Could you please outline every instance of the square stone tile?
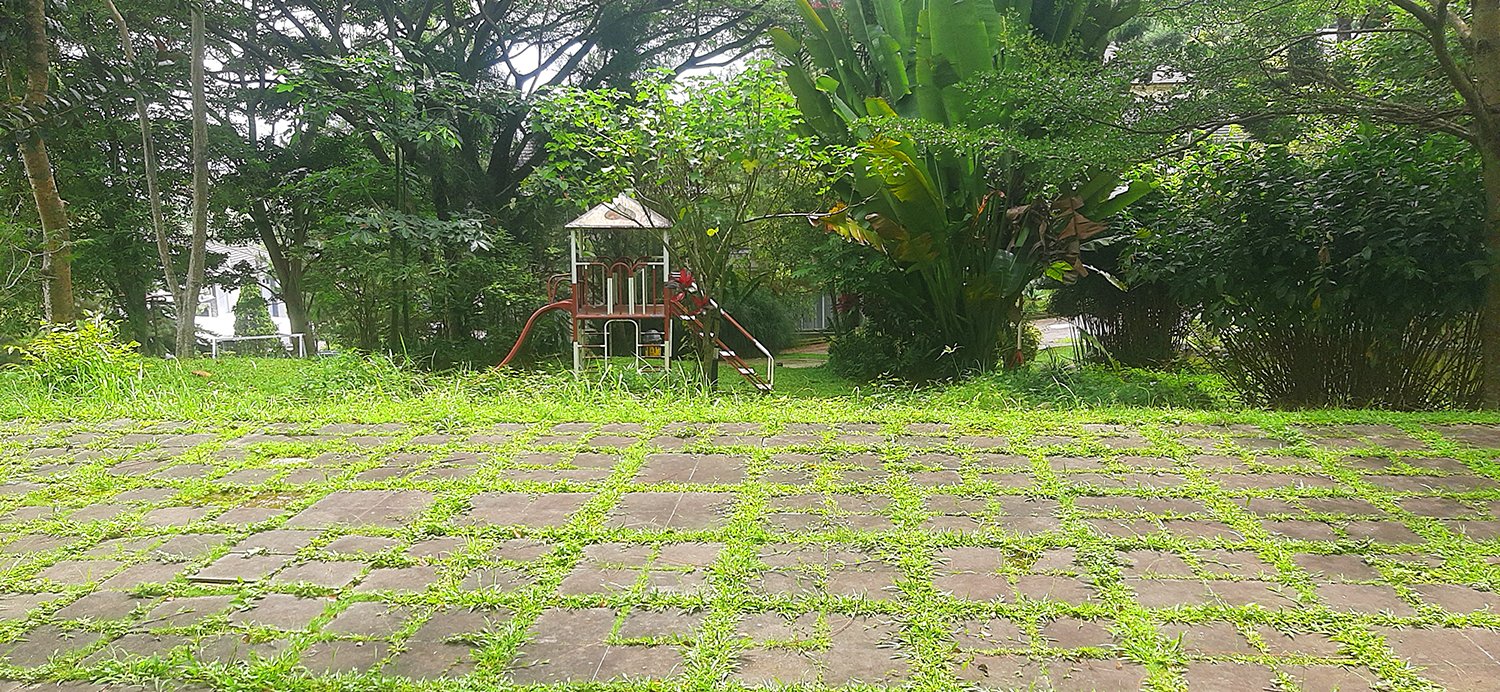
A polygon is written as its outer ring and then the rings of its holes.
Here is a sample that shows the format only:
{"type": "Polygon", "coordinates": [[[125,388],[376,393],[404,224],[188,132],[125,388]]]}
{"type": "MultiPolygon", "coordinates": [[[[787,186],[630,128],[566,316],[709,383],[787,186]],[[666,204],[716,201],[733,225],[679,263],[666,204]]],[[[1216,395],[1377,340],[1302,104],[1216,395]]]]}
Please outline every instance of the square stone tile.
{"type": "Polygon", "coordinates": [[[54,616],[58,621],[77,620],[89,620],[97,622],[113,621],[125,619],[141,607],[153,603],[153,599],[136,598],[120,591],[95,591],[84,596],[57,611],[54,616]]]}
{"type": "Polygon", "coordinates": [[[1198,580],[1156,579],[1130,579],[1125,582],[1134,589],[1138,603],[1147,608],[1169,608],[1187,605],[1196,606],[1215,604],[1215,595],[1206,582],[1198,580]]]}
{"type": "Polygon", "coordinates": [[[1086,620],[1065,616],[1043,624],[1039,629],[1040,642],[1051,648],[1066,649],[1075,649],[1088,647],[1097,648],[1110,648],[1116,644],[1116,640],[1109,631],[1107,621],[1086,620]]]}
{"type": "Polygon", "coordinates": [[[1328,580],[1343,581],[1370,581],[1382,579],[1379,570],[1365,560],[1363,556],[1354,554],[1323,555],[1298,553],[1291,556],[1296,564],[1316,577],[1328,580]]]}
{"type": "Polygon", "coordinates": [[[1350,539],[1359,541],[1366,540],[1378,543],[1398,545],[1417,545],[1423,543],[1427,540],[1400,522],[1392,521],[1349,521],[1343,528],[1350,539]]]}
{"type": "Polygon", "coordinates": [[[63,560],[44,568],[37,574],[37,578],[63,584],[76,585],[101,582],[115,571],[122,567],[124,563],[113,560],[63,560]]]}
{"type": "Polygon", "coordinates": [[[144,584],[163,584],[175,580],[185,569],[184,565],[180,564],[150,561],[130,565],[107,579],[102,584],[102,588],[116,590],[127,590],[136,588],[144,584]]]}
{"type": "Polygon", "coordinates": [[[19,593],[0,594],[0,620],[17,620],[26,618],[28,613],[37,608],[44,603],[64,598],[64,594],[47,592],[33,594],[19,593]]]}
{"type": "Polygon", "coordinates": [[[436,568],[431,566],[419,565],[402,568],[373,568],[360,582],[355,589],[355,593],[373,593],[383,591],[408,592],[422,592],[437,581],[438,577],[436,568]]]}
{"type": "Polygon", "coordinates": [[[214,523],[244,526],[270,521],[286,515],[286,510],[281,508],[248,506],[232,508],[213,518],[214,523]]]}
{"type": "Polygon", "coordinates": [[[871,616],[853,616],[830,614],[828,618],[829,646],[825,653],[822,680],[825,686],[840,686],[861,683],[884,686],[903,683],[910,674],[910,663],[898,644],[899,624],[883,617],[871,616]]]}
{"type": "Polygon", "coordinates": [[[1242,632],[1230,622],[1210,622],[1191,624],[1168,623],[1157,626],[1159,634],[1170,641],[1177,640],[1181,641],[1184,652],[1191,656],[1229,656],[1240,655],[1251,656],[1261,654],[1260,650],[1253,646],[1242,632]]]}
{"type": "Polygon", "coordinates": [[[271,555],[291,556],[308,546],[317,538],[318,532],[306,530],[286,530],[278,529],[254,533],[236,543],[231,549],[231,554],[271,555]]]}
{"type": "Polygon", "coordinates": [[[151,510],[144,515],[141,520],[144,525],[150,527],[179,527],[187,525],[216,513],[215,508],[190,506],[181,506],[177,507],[166,507],[151,510]]]}
{"type": "Polygon", "coordinates": [[[610,514],[607,525],[611,527],[647,530],[671,529],[686,530],[702,530],[722,527],[727,521],[736,501],[732,493],[686,492],[634,492],[624,494],[610,514]]]}
{"type": "Polygon", "coordinates": [[[1196,574],[1193,569],[1183,557],[1175,553],[1155,550],[1142,549],[1117,552],[1121,565],[1122,574],[1133,577],[1156,576],[1179,577],[1192,577],[1196,574]]]}
{"type": "Polygon", "coordinates": [[[12,642],[0,644],[0,659],[11,665],[23,668],[30,668],[42,666],[55,656],[70,656],[90,647],[99,641],[103,636],[99,633],[83,630],[64,630],[52,625],[44,625],[25,634],[20,638],[12,642]]]}
{"type": "Polygon", "coordinates": [[[971,650],[1026,649],[1029,645],[1029,637],[1015,620],[998,619],[970,620],[957,623],[957,630],[954,635],[955,640],[960,649],[971,650]]]}
{"type": "Polygon", "coordinates": [[[1278,571],[1276,567],[1266,562],[1256,552],[1243,550],[1201,550],[1194,553],[1204,572],[1211,575],[1249,578],[1274,577],[1278,571]]]}
{"type": "Polygon", "coordinates": [[[575,610],[552,608],[543,612],[533,624],[531,637],[522,645],[510,667],[510,676],[517,684],[534,684],[601,681],[621,679],[668,679],[682,671],[681,655],[675,648],[666,646],[613,646],[606,643],[614,629],[617,615],[614,610],[602,608],[575,610]]]}
{"type": "Polygon", "coordinates": [[[1422,678],[1450,690],[1481,690],[1500,677],[1500,633],[1480,628],[1439,628],[1415,629],[1374,628],[1375,632],[1383,636],[1386,644],[1396,655],[1412,664],[1422,678]]]}
{"type": "Polygon", "coordinates": [[[85,665],[95,665],[104,661],[122,661],[154,657],[167,658],[172,651],[190,644],[192,639],[179,634],[140,632],[132,632],[110,642],[84,659],[85,665]]]}
{"type": "Polygon", "coordinates": [[[309,528],[324,528],[338,525],[357,526],[375,526],[387,528],[399,528],[407,525],[425,511],[434,502],[434,496],[429,492],[412,490],[349,490],[330,493],[288,521],[287,526],[309,528]]]}
{"type": "Polygon", "coordinates": [[[512,591],[528,585],[534,581],[532,577],[524,571],[508,567],[484,567],[471,571],[460,584],[461,588],[468,590],[489,590],[512,591]]]}
{"type": "Polygon", "coordinates": [[[309,584],[328,589],[340,589],[352,583],[364,570],[366,565],[360,562],[336,561],[310,561],[304,563],[288,566],[276,574],[273,581],[285,584],[309,584]]]}
{"type": "Polygon", "coordinates": [[[735,667],[735,678],[747,687],[758,687],[779,688],[795,685],[811,685],[816,683],[819,674],[816,653],[789,649],[750,649],[741,653],[735,667]]]}
{"type": "Polygon", "coordinates": [[[231,552],[190,575],[187,579],[192,582],[219,584],[227,584],[243,582],[254,582],[266,578],[291,562],[293,557],[285,555],[240,553],[231,552]]]}
{"type": "Polygon", "coordinates": [[[169,598],[153,608],[138,626],[152,629],[170,627],[193,627],[210,617],[225,612],[232,604],[234,597],[226,595],[212,595],[169,598]]]}
{"type": "Polygon", "coordinates": [[[311,622],[323,613],[330,601],[326,599],[307,598],[283,594],[269,594],[250,603],[248,608],[231,613],[229,620],[233,625],[268,627],[277,629],[294,631],[307,629],[311,622]]]}
{"type": "Polygon", "coordinates": [[[416,681],[431,681],[443,678],[462,678],[473,672],[475,664],[472,654],[474,648],[463,643],[412,641],[406,643],[400,652],[396,653],[381,671],[386,675],[407,678],[416,681]]]}
{"type": "Polygon", "coordinates": [[[637,474],[636,481],[643,483],[673,483],[728,484],[738,483],[744,480],[746,471],[746,459],[730,455],[709,454],[654,454],[647,457],[644,467],[637,474]]]}
{"type": "Polygon", "coordinates": [[[374,669],[377,664],[388,655],[390,645],[379,641],[363,641],[334,640],[312,643],[301,655],[301,665],[314,675],[329,675],[341,673],[358,673],[374,669]]]}
{"type": "Polygon", "coordinates": [[[1229,661],[1190,661],[1185,674],[1188,689],[1203,692],[1234,692],[1272,690],[1277,689],[1278,682],[1275,670],[1264,665],[1229,661]]]}
{"type": "Polygon", "coordinates": [[[400,541],[390,538],[350,534],[338,538],[323,547],[323,551],[333,554],[352,555],[368,555],[380,553],[400,545],[400,541]]]}
{"type": "Polygon", "coordinates": [[[354,603],[336,615],[321,631],[333,634],[381,638],[389,637],[401,629],[414,614],[410,607],[395,605],[372,601],[362,601],[354,603]]]}
{"type": "Polygon", "coordinates": [[[618,640],[652,640],[657,642],[678,641],[690,641],[704,622],[706,615],[701,612],[690,612],[679,609],[657,610],[635,609],[627,613],[620,622],[614,636],[618,640]]]}
{"type": "Polygon", "coordinates": [[[1035,600],[1061,601],[1080,605],[1094,597],[1093,587],[1084,578],[1047,575],[1024,575],[1016,578],[1013,589],[1017,596],[1035,600]]]}
{"type": "Polygon", "coordinates": [[[193,560],[205,556],[224,543],[231,537],[226,534],[209,533],[207,534],[181,534],[173,536],[157,545],[150,553],[150,557],[171,561],[180,561],[193,560]]]}
{"type": "Polygon", "coordinates": [[[1443,584],[1419,584],[1410,586],[1423,602],[1432,604],[1454,613],[1469,613],[1479,611],[1500,611],[1500,594],[1463,585],[1443,584]]]}
{"type": "Polygon", "coordinates": [[[488,492],[475,495],[471,500],[471,509],[453,520],[457,525],[491,525],[502,526],[517,525],[533,528],[559,527],[566,524],[568,516],[580,509],[593,495],[589,493],[549,493],[535,494],[508,492],[488,492]]]}
{"type": "Polygon", "coordinates": [[[1379,613],[1386,612],[1399,617],[1413,617],[1417,614],[1415,609],[1398,595],[1392,587],[1382,584],[1321,584],[1316,588],[1322,602],[1334,609],[1362,613],[1379,613]]]}

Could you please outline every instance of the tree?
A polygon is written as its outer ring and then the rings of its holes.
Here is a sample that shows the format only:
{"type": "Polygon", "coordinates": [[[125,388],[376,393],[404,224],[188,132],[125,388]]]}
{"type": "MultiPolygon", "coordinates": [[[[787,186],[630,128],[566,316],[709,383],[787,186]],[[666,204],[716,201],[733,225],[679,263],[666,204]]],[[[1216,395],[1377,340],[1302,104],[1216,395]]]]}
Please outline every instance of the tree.
{"type": "MultiPolygon", "coordinates": [[[[1455,5],[1448,0],[1391,0],[1391,5],[1410,21],[1401,21],[1400,16],[1359,31],[1388,33],[1414,37],[1437,72],[1448,89],[1431,94],[1448,102],[1442,110],[1428,114],[1399,95],[1369,92],[1380,89],[1381,75],[1364,75],[1368,80],[1346,81],[1319,69],[1300,71],[1315,74],[1313,99],[1337,93],[1342,111],[1372,115],[1401,122],[1424,116],[1425,126],[1459,137],[1475,147],[1481,159],[1486,200],[1486,247],[1491,259],[1481,327],[1485,406],[1492,408],[1500,407],[1500,3],[1495,0],[1473,0],[1455,5]]],[[[1346,36],[1356,32],[1351,28],[1345,28],[1346,36]]]]}
{"type": "MultiPolygon", "coordinates": [[[[189,304],[177,279],[172,257],[171,248],[163,212],[162,197],[158,180],[159,163],[156,152],[156,143],[152,130],[147,97],[144,89],[136,88],[134,96],[135,105],[142,146],[143,170],[150,209],[152,231],[165,284],[180,312],[185,311],[181,306],[189,304]]],[[[118,31],[123,55],[128,63],[136,63],[136,56],[128,24],[112,0],[103,0],[118,31]]],[[[191,312],[196,315],[196,304],[191,312]]],[[[182,347],[179,341],[178,350],[182,347]]]]}
{"type": "MultiPolygon", "coordinates": [[[[241,285],[234,307],[234,336],[263,336],[277,334],[277,328],[270,314],[267,302],[261,293],[261,287],[252,281],[241,285]]],[[[265,341],[253,341],[235,344],[234,351],[242,355],[266,355],[273,350],[274,345],[265,341]]]]}
{"type": "Polygon", "coordinates": [[[614,2],[405,3],[394,0],[364,0],[336,3],[285,0],[266,6],[251,2],[214,32],[263,65],[285,65],[288,72],[318,78],[333,90],[357,92],[369,83],[370,56],[381,56],[402,67],[409,82],[440,80],[467,87],[465,103],[419,93],[412,103],[423,119],[443,122],[455,146],[402,152],[399,143],[377,135],[390,124],[371,109],[355,108],[346,100],[335,113],[363,135],[362,141],[383,164],[405,155],[409,166],[425,173],[428,195],[439,218],[472,206],[505,222],[523,217],[522,183],[546,161],[545,134],[531,126],[531,105],[536,95],[553,86],[624,87],[648,69],[665,66],[677,71],[730,63],[754,48],[772,19],[761,0],[718,2],[706,1],[619,0],[614,2]]]}
{"type": "MultiPolygon", "coordinates": [[[[54,323],[71,323],[75,318],[75,305],[71,267],[71,245],[67,215],[54,175],[46,144],[38,125],[34,125],[20,133],[19,141],[25,168],[33,194],[42,230],[42,258],[40,270],[43,281],[42,294],[46,319],[54,323]]],[[[25,0],[24,5],[25,40],[24,61],[27,88],[22,102],[29,108],[39,110],[47,108],[49,82],[50,44],[47,34],[44,0],[25,0]]]]}
{"type": "Polygon", "coordinates": [[[197,355],[196,316],[204,279],[207,235],[208,193],[208,150],[207,107],[205,91],[205,21],[202,6],[194,2],[191,11],[192,174],[192,233],[187,270],[177,307],[178,319],[176,354],[178,358],[191,358],[197,355]]]}
{"type": "Polygon", "coordinates": [[[1078,0],[1044,4],[959,0],[847,0],[840,8],[798,0],[804,22],[798,34],[773,29],[774,44],[784,60],[786,78],[808,125],[825,142],[853,145],[858,152],[844,202],[821,218],[824,227],[886,254],[898,268],[882,292],[893,313],[882,320],[889,336],[910,341],[924,352],[907,360],[934,368],[917,376],[944,376],[991,369],[999,358],[1001,334],[1014,333],[1024,289],[1044,273],[1060,279],[1083,271],[1079,244],[1102,227],[1096,222],[1150,191],[1143,183],[1115,195],[1118,176],[1132,156],[1117,143],[1129,144],[1128,138],[1100,137],[1103,128],[1075,113],[1092,111],[1098,117],[1120,112],[1129,99],[1128,80],[1107,76],[1101,66],[1111,32],[1137,12],[1137,2],[1100,3],[1078,0]]]}
{"type": "Polygon", "coordinates": [[[1276,118],[1304,126],[1306,116],[1386,122],[1454,136],[1473,147],[1481,162],[1486,202],[1485,222],[1489,280],[1482,317],[1484,401],[1489,408],[1500,406],[1500,134],[1500,4],[1493,0],[1392,0],[1351,7],[1318,0],[1290,3],[1266,1],[1237,8],[1238,22],[1219,22],[1221,8],[1209,2],[1191,6],[1194,10],[1156,17],[1158,24],[1181,32],[1180,49],[1155,55],[1157,69],[1182,77],[1174,89],[1177,99],[1200,102],[1201,122],[1260,121],[1276,118]]]}
{"type": "MultiPolygon", "coordinates": [[[[732,78],[697,78],[674,82],[664,72],[634,84],[631,91],[574,89],[555,92],[540,106],[554,162],[540,173],[543,182],[586,203],[606,200],[628,188],[641,203],[670,217],[672,250],[677,262],[690,268],[700,289],[721,304],[742,302],[745,297],[730,289],[751,290],[758,282],[736,278],[750,269],[736,262],[779,225],[802,223],[821,191],[837,176],[839,156],[797,133],[803,122],[772,66],[760,62],[732,78]]],[[[719,351],[705,336],[695,345],[706,381],[715,382],[719,351]]],[[[720,315],[709,309],[699,316],[708,334],[720,332],[720,315]]]]}

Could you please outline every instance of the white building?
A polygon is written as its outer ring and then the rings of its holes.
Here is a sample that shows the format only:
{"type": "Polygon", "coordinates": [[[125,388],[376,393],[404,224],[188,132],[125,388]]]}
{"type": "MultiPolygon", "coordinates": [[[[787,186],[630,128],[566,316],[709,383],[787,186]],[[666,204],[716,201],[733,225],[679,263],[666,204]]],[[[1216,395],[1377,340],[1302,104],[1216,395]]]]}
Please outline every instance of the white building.
{"type": "MultiPolygon", "coordinates": [[[[212,253],[226,255],[225,266],[232,267],[243,262],[252,267],[257,281],[261,284],[260,290],[268,305],[270,314],[279,334],[291,334],[290,322],[283,304],[275,298],[267,286],[276,286],[276,281],[263,248],[257,244],[232,246],[210,242],[207,249],[212,253]]],[[[240,296],[240,287],[210,286],[200,293],[196,325],[201,332],[221,337],[238,336],[259,336],[234,334],[235,319],[234,308],[240,296]]]]}

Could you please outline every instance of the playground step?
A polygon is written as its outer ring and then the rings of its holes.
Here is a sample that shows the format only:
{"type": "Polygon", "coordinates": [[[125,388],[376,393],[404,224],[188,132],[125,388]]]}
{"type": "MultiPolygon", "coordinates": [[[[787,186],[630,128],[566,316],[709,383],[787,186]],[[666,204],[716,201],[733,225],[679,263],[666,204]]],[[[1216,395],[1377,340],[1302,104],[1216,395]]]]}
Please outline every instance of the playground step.
{"type": "MultiPolygon", "coordinates": [[[[762,392],[771,392],[773,388],[770,382],[746,363],[736,352],[728,347],[716,334],[708,332],[696,315],[688,314],[683,310],[678,316],[694,335],[708,338],[718,350],[720,358],[734,368],[738,374],[758,390],[762,392]]],[[[741,326],[740,330],[748,337],[752,338],[741,326]]],[[[673,306],[680,308],[680,303],[673,306]]]]}

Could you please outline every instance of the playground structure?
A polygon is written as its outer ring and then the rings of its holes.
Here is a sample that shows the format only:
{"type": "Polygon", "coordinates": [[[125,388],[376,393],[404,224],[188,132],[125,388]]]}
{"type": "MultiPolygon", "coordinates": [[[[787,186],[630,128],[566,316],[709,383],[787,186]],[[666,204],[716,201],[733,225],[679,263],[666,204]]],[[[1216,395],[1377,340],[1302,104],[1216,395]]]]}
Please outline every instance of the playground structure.
{"type": "Polygon", "coordinates": [[[548,303],[532,314],[501,367],[513,360],[540,317],[552,311],[567,311],[571,316],[571,345],[575,372],[584,370],[586,361],[630,356],[638,370],[670,367],[674,354],[674,325],[680,322],[687,332],[713,345],[717,358],[734,368],[739,375],[763,393],[773,390],[775,358],[755,337],[702,291],[687,268],[672,269],[669,234],[672,221],[622,194],[611,201],[595,206],[565,226],[569,230],[570,272],[549,277],[547,284],[548,303]],[[708,332],[706,316],[717,313],[724,328],[737,330],[766,359],[763,375],[724,342],[719,332],[708,332]]]}

